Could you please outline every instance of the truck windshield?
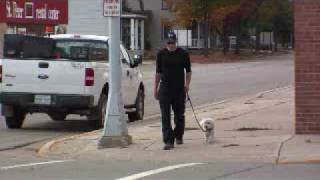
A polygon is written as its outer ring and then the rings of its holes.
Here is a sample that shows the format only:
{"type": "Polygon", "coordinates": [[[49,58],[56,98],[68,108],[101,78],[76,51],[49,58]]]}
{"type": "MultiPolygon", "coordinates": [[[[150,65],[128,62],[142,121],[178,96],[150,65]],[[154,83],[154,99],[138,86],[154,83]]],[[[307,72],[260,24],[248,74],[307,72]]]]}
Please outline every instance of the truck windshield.
{"type": "Polygon", "coordinates": [[[108,61],[108,46],[106,42],[100,41],[80,40],[70,40],[65,39],[61,40],[56,40],[56,46],[55,53],[58,58],[65,59],[66,59],[81,60],[79,59],[94,61],[108,61]]]}

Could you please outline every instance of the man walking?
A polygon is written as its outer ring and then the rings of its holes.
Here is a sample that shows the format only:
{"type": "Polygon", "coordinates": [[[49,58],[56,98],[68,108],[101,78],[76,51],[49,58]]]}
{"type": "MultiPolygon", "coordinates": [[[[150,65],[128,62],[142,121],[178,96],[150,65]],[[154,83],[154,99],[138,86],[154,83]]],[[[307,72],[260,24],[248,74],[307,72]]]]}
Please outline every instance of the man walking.
{"type": "Polygon", "coordinates": [[[189,87],[191,79],[191,66],[189,54],[184,50],[177,47],[176,43],[177,39],[175,34],[172,31],[168,36],[166,47],[158,52],[157,56],[156,69],[155,83],[154,90],[154,95],[157,100],[159,100],[161,112],[162,120],[162,124],[163,142],[165,143],[164,150],[169,150],[174,148],[174,143],[176,139],[176,144],[183,144],[183,138],[185,126],[185,104],[186,94],[189,90],[189,87]],[[174,120],[175,126],[174,130],[172,129],[171,122],[171,107],[174,112],[174,120]]]}

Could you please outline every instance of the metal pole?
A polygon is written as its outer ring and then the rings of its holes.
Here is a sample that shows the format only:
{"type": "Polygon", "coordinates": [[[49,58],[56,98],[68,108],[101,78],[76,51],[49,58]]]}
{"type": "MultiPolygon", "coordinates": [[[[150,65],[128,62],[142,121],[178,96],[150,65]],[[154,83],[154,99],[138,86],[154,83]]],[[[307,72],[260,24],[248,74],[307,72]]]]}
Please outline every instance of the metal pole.
{"type": "Polygon", "coordinates": [[[109,17],[109,29],[111,38],[109,41],[109,50],[110,68],[109,73],[110,71],[109,91],[107,107],[106,116],[104,127],[103,135],[98,144],[98,149],[106,148],[119,147],[123,147],[128,146],[131,142],[131,138],[128,134],[127,124],[127,120],[124,111],[124,107],[122,99],[121,90],[121,80],[122,74],[120,62],[120,23],[121,21],[120,16],[115,16],[113,17],[109,17]]]}

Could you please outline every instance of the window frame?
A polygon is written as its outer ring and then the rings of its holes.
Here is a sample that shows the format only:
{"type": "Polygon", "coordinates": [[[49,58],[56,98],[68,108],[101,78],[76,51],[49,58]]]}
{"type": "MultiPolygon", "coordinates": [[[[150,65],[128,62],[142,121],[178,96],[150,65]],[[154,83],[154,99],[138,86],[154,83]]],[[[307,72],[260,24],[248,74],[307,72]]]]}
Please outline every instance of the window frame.
{"type": "MultiPolygon", "coordinates": [[[[106,45],[107,54],[107,58],[105,59],[94,59],[78,60],[72,60],[74,61],[91,62],[109,62],[109,46],[107,41],[94,40],[84,39],[55,39],[56,43],[56,47],[59,42],[83,42],[98,43],[106,45]]],[[[68,58],[63,58],[63,57],[60,59],[64,59],[71,60],[68,58]]]]}

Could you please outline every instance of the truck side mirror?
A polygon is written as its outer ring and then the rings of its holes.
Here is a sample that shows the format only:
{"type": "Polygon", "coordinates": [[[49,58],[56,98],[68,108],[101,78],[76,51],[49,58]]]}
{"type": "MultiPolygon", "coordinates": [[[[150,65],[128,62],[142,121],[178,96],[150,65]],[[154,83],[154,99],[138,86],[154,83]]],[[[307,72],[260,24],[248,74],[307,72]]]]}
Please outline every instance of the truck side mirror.
{"type": "Polygon", "coordinates": [[[142,56],[138,55],[134,55],[132,66],[132,68],[136,67],[140,64],[142,64],[142,56]]]}
{"type": "Polygon", "coordinates": [[[133,59],[139,64],[142,64],[142,56],[138,55],[134,55],[133,59]]]}

